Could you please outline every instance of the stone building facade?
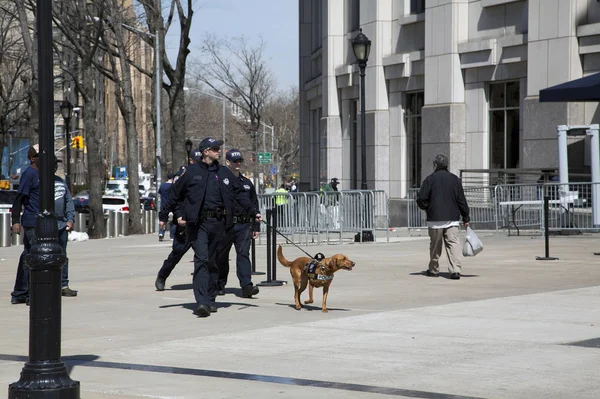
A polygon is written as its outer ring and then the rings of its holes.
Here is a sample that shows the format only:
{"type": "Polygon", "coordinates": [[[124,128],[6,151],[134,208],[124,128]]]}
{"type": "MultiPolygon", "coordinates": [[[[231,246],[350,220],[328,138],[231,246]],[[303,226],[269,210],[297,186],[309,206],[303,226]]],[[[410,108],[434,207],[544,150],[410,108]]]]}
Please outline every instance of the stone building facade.
{"type": "MultiPolygon", "coordinates": [[[[340,179],[342,189],[359,188],[361,180],[360,79],[351,44],[360,27],[372,43],[366,74],[366,163],[368,188],[386,190],[391,200],[392,216],[411,188],[417,187],[432,170],[432,159],[438,153],[449,155],[451,171],[458,174],[462,169],[535,168],[558,166],[556,125],[599,123],[598,103],[539,103],[538,98],[541,89],[600,72],[600,2],[592,0],[299,0],[301,172],[301,190],[314,190],[334,176],[340,179]]],[[[570,166],[584,172],[589,164],[587,139],[576,138],[568,150],[582,155],[570,157],[570,166]]]]}

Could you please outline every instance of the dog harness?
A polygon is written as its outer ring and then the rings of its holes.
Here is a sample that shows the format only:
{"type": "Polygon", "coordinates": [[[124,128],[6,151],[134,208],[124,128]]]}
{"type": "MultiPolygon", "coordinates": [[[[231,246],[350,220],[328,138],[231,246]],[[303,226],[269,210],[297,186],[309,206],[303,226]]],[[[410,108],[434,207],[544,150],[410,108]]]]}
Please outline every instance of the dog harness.
{"type": "Polygon", "coordinates": [[[316,272],[316,268],[319,267],[323,273],[325,269],[324,266],[320,262],[326,257],[321,253],[317,253],[313,259],[308,263],[304,267],[304,271],[309,270],[307,274],[310,280],[317,281],[329,281],[333,279],[334,275],[330,275],[318,274],[316,272]]]}

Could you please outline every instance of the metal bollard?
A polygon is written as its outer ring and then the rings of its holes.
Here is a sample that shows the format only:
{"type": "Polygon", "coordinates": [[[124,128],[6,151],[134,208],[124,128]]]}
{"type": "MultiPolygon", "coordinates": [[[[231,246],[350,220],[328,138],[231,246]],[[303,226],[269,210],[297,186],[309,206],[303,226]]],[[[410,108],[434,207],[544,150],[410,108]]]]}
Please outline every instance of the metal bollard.
{"type": "Polygon", "coordinates": [[[157,212],[152,210],[150,211],[152,216],[151,219],[152,220],[151,225],[151,232],[153,233],[157,233],[157,227],[158,223],[157,218],[157,212]]]}
{"type": "Polygon", "coordinates": [[[145,221],[144,226],[144,230],[145,234],[151,234],[152,232],[152,224],[153,220],[152,215],[152,211],[146,210],[144,212],[144,219],[145,221]]]}
{"type": "Polygon", "coordinates": [[[20,234],[18,234],[12,233],[12,245],[14,246],[23,245],[23,236],[20,234]]]}
{"type": "Polygon", "coordinates": [[[5,212],[0,213],[0,247],[7,247],[11,246],[12,242],[11,237],[12,232],[11,227],[11,213],[5,212]]]}
{"type": "Polygon", "coordinates": [[[86,232],[87,234],[89,215],[87,215],[89,214],[76,212],[75,215],[75,223],[74,230],[80,232],[86,232]]]}
{"type": "Polygon", "coordinates": [[[124,236],[128,234],[128,218],[129,212],[118,211],[117,213],[116,211],[115,224],[115,228],[116,236],[124,236]]]}
{"type": "Polygon", "coordinates": [[[115,217],[115,211],[110,210],[104,213],[105,229],[105,237],[108,238],[114,237],[114,229],[115,221],[114,223],[115,217]]]}

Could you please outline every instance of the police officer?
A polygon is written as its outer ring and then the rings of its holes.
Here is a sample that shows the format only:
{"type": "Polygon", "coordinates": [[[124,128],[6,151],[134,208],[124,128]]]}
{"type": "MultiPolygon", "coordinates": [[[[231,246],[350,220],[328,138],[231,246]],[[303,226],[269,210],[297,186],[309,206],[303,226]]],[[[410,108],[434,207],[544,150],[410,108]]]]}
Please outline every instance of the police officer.
{"type": "MultiPolygon", "coordinates": [[[[239,187],[231,179],[231,173],[227,168],[219,166],[220,148],[224,141],[208,137],[201,141],[199,149],[202,154],[202,161],[190,166],[174,186],[172,194],[169,200],[169,206],[176,206],[170,203],[183,203],[183,215],[181,223],[186,225],[187,235],[195,254],[194,261],[193,289],[197,305],[194,313],[201,317],[206,317],[217,310],[215,303],[217,289],[218,271],[215,261],[216,250],[225,228],[233,226],[233,198],[239,187]]],[[[254,216],[260,221],[260,213],[254,216]]],[[[164,215],[159,220],[166,222],[164,215]]]]}
{"type": "MultiPolygon", "coordinates": [[[[185,233],[185,223],[183,223],[183,211],[181,203],[173,204],[175,203],[164,202],[161,206],[159,214],[159,229],[166,225],[163,220],[168,219],[169,212],[173,212],[173,222],[176,226],[175,234],[172,245],[172,249],[168,256],[164,261],[162,266],[157,275],[155,282],[155,287],[157,291],[163,291],[165,288],[166,281],[175,267],[192,246],[185,233]]],[[[201,161],[202,153],[198,150],[192,150],[189,154],[189,165],[194,164],[201,161]]],[[[169,189],[169,195],[178,179],[186,172],[186,167],[182,166],[174,177],[173,184],[169,189]]]]}
{"type": "Polygon", "coordinates": [[[231,247],[235,244],[237,274],[242,292],[242,296],[248,298],[259,293],[259,288],[253,285],[251,279],[251,264],[249,254],[251,240],[256,238],[259,234],[261,224],[257,222],[255,216],[258,212],[259,207],[255,189],[251,181],[240,173],[241,166],[244,160],[240,151],[236,149],[230,149],[226,155],[226,163],[234,178],[238,180],[243,189],[234,199],[234,226],[227,231],[218,248],[216,260],[219,271],[218,295],[224,295],[224,289],[226,285],[229,271],[229,255],[231,247]],[[245,207],[249,201],[253,210],[249,214],[245,207]]]}

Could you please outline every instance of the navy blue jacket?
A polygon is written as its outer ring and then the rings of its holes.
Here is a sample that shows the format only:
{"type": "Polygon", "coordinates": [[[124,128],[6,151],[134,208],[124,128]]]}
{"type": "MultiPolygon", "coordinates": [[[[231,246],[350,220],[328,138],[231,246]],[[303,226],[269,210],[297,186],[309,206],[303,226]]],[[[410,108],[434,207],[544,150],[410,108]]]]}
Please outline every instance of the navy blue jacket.
{"type": "MultiPolygon", "coordinates": [[[[191,165],[187,169],[173,185],[169,200],[164,209],[181,210],[181,215],[187,223],[196,224],[200,223],[200,212],[221,209],[225,210],[225,219],[227,227],[233,225],[233,204],[234,192],[229,169],[220,166],[216,160],[211,166],[203,162],[191,165]],[[210,209],[204,207],[207,202],[212,205],[210,209]],[[206,194],[210,198],[205,198],[206,194]]],[[[160,221],[166,222],[169,214],[161,209],[159,216],[160,221]]]]}

